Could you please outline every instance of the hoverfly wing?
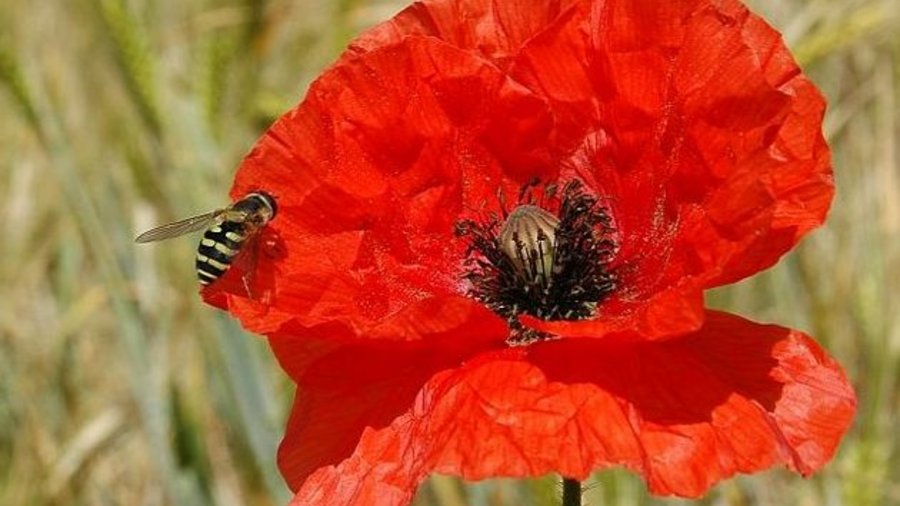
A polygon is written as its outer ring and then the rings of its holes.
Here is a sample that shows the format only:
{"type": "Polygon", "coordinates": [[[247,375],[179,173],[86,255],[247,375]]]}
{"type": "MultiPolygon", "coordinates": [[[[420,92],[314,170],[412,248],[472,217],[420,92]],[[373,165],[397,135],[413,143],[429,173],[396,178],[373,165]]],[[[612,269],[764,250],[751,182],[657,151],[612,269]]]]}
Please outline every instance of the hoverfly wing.
{"type": "Polygon", "coordinates": [[[153,242],[177,237],[192,232],[207,228],[228,209],[220,209],[211,212],[191,217],[181,220],[156,227],[145,232],[136,237],[135,242],[142,243],[153,242]]]}

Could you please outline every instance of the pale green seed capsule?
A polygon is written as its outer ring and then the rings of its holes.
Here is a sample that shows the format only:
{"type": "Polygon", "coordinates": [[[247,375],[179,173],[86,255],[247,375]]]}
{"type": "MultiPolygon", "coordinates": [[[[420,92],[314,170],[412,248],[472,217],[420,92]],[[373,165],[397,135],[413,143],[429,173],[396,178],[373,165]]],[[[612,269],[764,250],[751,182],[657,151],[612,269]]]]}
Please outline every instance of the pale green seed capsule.
{"type": "Polygon", "coordinates": [[[553,214],[535,205],[521,205],[514,209],[501,228],[498,238],[499,247],[510,259],[518,274],[524,278],[526,282],[546,286],[550,282],[552,275],[556,243],[556,231],[559,221],[553,214]]]}

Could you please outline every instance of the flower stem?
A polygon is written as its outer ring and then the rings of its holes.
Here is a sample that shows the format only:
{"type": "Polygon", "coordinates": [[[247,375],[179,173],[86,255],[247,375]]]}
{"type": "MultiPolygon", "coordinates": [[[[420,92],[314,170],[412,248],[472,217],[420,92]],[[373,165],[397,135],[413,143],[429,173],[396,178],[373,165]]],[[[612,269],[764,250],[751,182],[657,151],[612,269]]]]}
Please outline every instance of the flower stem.
{"type": "Polygon", "coordinates": [[[562,483],[563,493],[562,502],[562,506],[581,506],[582,491],[581,487],[581,483],[577,480],[567,478],[563,478],[562,483]]]}

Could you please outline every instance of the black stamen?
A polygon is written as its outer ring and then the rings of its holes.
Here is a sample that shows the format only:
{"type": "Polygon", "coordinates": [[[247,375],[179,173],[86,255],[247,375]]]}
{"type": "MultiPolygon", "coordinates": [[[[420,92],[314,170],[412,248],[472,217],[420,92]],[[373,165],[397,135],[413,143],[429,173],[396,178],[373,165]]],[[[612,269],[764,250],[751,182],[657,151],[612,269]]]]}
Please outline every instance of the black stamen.
{"type": "MultiPolygon", "coordinates": [[[[548,337],[518,324],[517,316],[524,313],[546,320],[574,320],[588,318],[594,314],[598,305],[616,289],[616,277],[609,267],[616,250],[611,219],[606,209],[598,203],[597,198],[585,192],[580,182],[572,180],[563,189],[557,216],[533,205],[532,191],[537,183],[531,182],[523,186],[519,195],[520,201],[528,202],[512,211],[502,225],[495,215],[484,221],[465,220],[457,224],[456,235],[468,238],[467,269],[463,277],[472,284],[468,294],[510,321],[511,339],[518,344],[548,337]]],[[[552,198],[556,189],[555,185],[547,185],[540,199],[552,198]]]]}

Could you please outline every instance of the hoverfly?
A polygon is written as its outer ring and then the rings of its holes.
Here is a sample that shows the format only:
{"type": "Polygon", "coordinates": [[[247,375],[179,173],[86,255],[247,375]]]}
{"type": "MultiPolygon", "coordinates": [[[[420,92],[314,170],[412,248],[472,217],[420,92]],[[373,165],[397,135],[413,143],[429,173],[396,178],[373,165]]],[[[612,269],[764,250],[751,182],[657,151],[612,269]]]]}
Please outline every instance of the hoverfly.
{"type": "Polygon", "coordinates": [[[200,284],[205,286],[220,278],[230,267],[234,258],[246,243],[250,239],[275,216],[277,209],[274,198],[264,192],[253,192],[227,207],[160,226],[140,234],[135,240],[138,244],[169,239],[206,228],[206,230],[198,246],[196,258],[196,269],[200,284]]]}

